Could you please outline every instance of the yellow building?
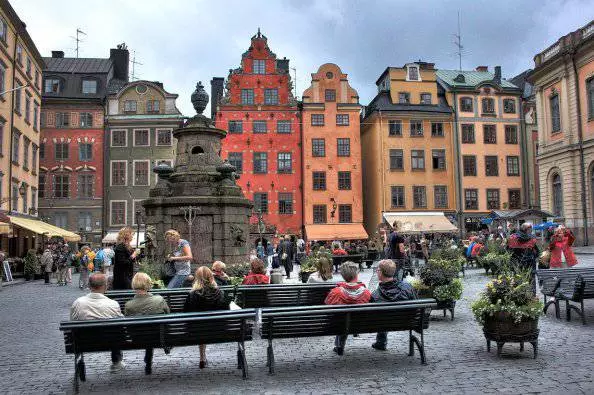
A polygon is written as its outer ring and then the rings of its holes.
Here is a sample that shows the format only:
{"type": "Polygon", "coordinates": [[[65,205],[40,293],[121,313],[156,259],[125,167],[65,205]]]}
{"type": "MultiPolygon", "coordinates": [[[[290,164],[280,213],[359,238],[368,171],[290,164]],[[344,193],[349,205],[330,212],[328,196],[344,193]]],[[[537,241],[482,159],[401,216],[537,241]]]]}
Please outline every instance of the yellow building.
{"type": "MultiPolygon", "coordinates": [[[[408,64],[400,68],[388,67],[376,82],[378,93],[365,110],[362,116],[361,134],[363,165],[363,187],[365,228],[371,235],[384,220],[383,214],[388,212],[405,213],[428,213],[439,212],[440,221],[445,227],[451,226],[441,213],[448,215],[452,220],[455,216],[456,202],[454,176],[456,168],[453,154],[452,123],[452,110],[446,103],[443,90],[436,82],[436,71],[431,63],[419,62],[408,64]]],[[[417,226],[413,222],[412,231],[417,226]]]]}

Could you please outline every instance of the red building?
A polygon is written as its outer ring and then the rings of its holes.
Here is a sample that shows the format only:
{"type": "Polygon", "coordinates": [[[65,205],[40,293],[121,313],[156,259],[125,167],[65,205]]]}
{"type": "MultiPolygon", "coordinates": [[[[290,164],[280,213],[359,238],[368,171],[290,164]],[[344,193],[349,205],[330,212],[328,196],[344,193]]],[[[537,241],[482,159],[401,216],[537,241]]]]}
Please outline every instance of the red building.
{"type": "MultiPolygon", "coordinates": [[[[301,139],[298,104],[291,91],[292,87],[288,58],[278,59],[268,46],[266,37],[259,32],[251,38],[251,46],[242,56],[240,68],[230,70],[223,95],[223,78],[213,78],[212,89],[213,111],[216,127],[226,130],[228,134],[223,143],[221,155],[237,167],[241,176],[238,182],[246,196],[254,201],[254,212],[262,211],[267,233],[301,235],[303,220],[301,184],[302,156],[300,143],[301,139]]],[[[251,222],[258,222],[255,215],[251,222]]]]}

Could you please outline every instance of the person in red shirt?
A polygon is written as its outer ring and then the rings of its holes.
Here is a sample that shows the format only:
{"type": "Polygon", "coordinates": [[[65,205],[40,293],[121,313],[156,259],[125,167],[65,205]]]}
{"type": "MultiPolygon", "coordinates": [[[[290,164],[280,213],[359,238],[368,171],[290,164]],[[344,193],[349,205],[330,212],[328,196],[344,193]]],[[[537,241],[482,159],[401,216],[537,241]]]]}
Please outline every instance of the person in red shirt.
{"type": "Polygon", "coordinates": [[[337,244],[333,244],[332,249],[332,254],[335,255],[348,255],[348,253],[337,244]]]}
{"type": "Polygon", "coordinates": [[[256,258],[250,261],[250,271],[248,275],[243,279],[242,285],[248,285],[269,284],[270,280],[268,276],[265,275],[265,268],[264,264],[262,260],[256,258]]]}
{"type": "Polygon", "coordinates": [[[471,257],[473,258],[477,258],[481,253],[484,249],[484,243],[483,239],[480,238],[476,240],[476,242],[471,251],[471,257]]]}
{"type": "Polygon", "coordinates": [[[550,268],[564,268],[571,267],[577,264],[577,259],[571,247],[575,241],[575,237],[571,231],[561,224],[557,229],[552,237],[549,245],[549,249],[551,253],[550,264],[550,268]]]}
{"type": "MultiPolygon", "coordinates": [[[[336,287],[329,292],[325,300],[325,304],[330,305],[357,304],[361,304],[368,303],[371,298],[371,294],[364,284],[358,282],[358,277],[359,269],[357,264],[347,260],[340,268],[340,272],[345,282],[338,282],[336,287]]],[[[335,346],[333,350],[339,355],[343,355],[345,345],[348,335],[337,335],[335,341],[335,346]]]]}

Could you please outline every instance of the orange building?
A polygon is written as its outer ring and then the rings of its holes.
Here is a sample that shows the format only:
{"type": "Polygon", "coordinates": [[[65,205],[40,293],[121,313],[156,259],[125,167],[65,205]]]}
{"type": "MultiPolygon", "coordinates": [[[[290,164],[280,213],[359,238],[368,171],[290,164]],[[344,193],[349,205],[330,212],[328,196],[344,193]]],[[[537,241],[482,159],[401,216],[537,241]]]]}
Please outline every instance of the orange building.
{"type": "Polygon", "coordinates": [[[425,229],[424,225],[437,226],[444,230],[454,228],[444,215],[454,219],[456,208],[454,174],[457,169],[453,154],[452,111],[445,101],[444,92],[436,81],[436,71],[432,63],[419,62],[408,64],[400,68],[388,67],[376,82],[378,93],[363,113],[361,130],[363,162],[363,182],[366,229],[371,235],[386,218],[393,217],[402,222],[403,230],[425,229]]]}
{"type": "Polygon", "coordinates": [[[303,182],[303,220],[306,237],[310,240],[367,239],[367,234],[363,227],[363,212],[361,170],[360,109],[358,92],[349,85],[347,77],[336,64],[328,63],[321,66],[312,77],[311,85],[303,94],[302,122],[303,182]]]}

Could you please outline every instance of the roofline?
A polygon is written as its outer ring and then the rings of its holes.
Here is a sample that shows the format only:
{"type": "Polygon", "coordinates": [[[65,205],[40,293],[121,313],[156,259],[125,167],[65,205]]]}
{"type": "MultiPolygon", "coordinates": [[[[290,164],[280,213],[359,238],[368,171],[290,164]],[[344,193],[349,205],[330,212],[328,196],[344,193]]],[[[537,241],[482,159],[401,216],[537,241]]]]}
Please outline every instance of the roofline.
{"type": "Polygon", "coordinates": [[[381,74],[378,78],[375,83],[377,85],[384,76],[385,74],[389,73],[389,72],[392,67],[393,66],[388,66],[381,74]]]}
{"type": "Polygon", "coordinates": [[[135,81],[127,81],[117,92],[106,95],[108,99],[118,99],[123,94],[124,90],[136,85],[141,84],[147,84],[164,93],[165,98],[171,98],[176,99],[180,96],[174,93],[170,93],[160,86],[153,81],[143,80],[137,80],[135,81]]]}
{"type": "Polygon", "coordinates": [[[16,12],[7,0],[0,0],[0,8],[8,14],[9,18],[13,21],[18,34],[25,42],[32,53],[36,60],[39,64],[42,70],[45,68],[45,63],[43,58],[37,48],[34,42],[26,29],[26,24],[21,20],[16,12]]]}
{"type": "MultiPolygon", "coordinates": [[[[482,86],[486,84],[492,85],[503,91],[510,92],[516,92],[521,95],[523,90],[518,87],[513,88],[509,87],[504,87],[501,85],[496,83],[492,80],[483,81],[475,85],[470,85],[463,87],[452,86],[441,78],[442,77],[437,76],[437,82],[442,85],[442,87],[448,91],[463,92],[471,91],[475,91],[482,86]]],[[[508,79],[507,82],[511,83],[508,79]]]]}

